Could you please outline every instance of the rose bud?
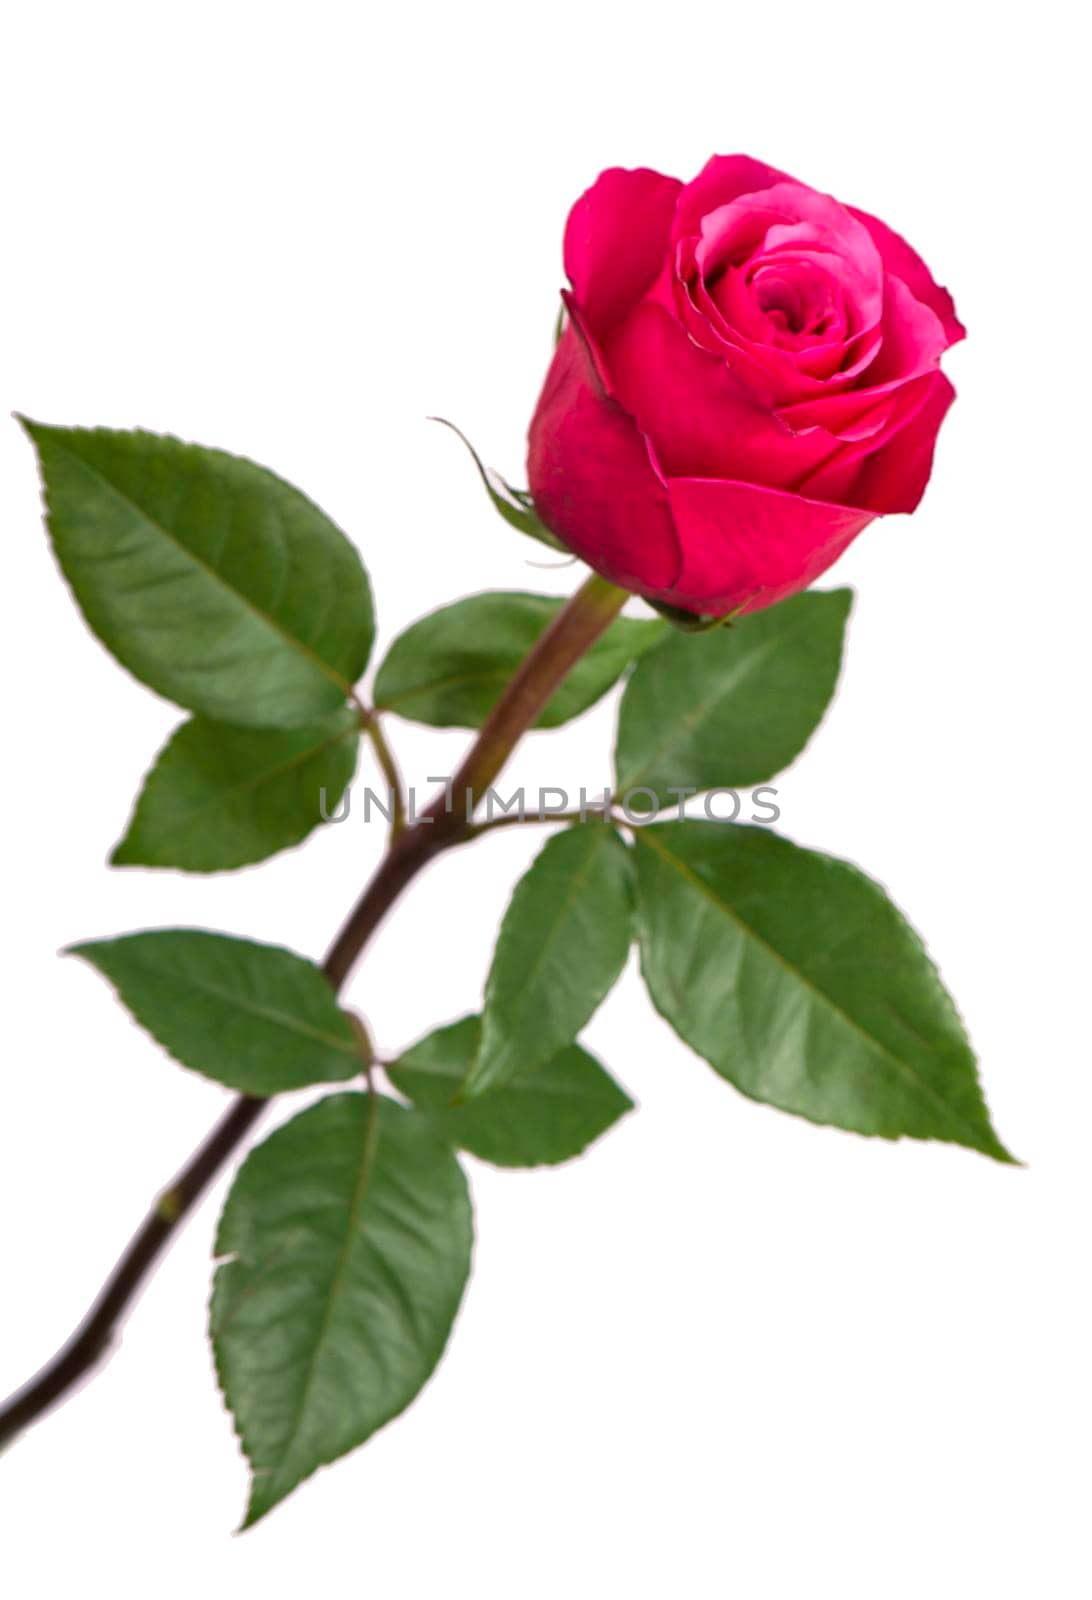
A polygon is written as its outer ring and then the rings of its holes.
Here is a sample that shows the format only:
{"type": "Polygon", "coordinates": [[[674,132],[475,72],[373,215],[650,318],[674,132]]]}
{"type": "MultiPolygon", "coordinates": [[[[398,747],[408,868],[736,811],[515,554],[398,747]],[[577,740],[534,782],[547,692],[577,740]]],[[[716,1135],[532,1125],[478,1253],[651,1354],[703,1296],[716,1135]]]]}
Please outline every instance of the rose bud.
{"type": "Polygon", "coordinates": [[[714,157],[689,185],[648,170],[606,170],[572,208],[564,237],[568,317],[530,427],[528,483],[543,523],[591,566],[619,585],[683,611],[718,616],[766,607],[813,582],[876,515],[914,510],[928,481],[937,432],[955,392],[938,368],[943,351],[965,335],[948,292],[936,284],[921,258],[884,223],[744,156],[714,157]]]}

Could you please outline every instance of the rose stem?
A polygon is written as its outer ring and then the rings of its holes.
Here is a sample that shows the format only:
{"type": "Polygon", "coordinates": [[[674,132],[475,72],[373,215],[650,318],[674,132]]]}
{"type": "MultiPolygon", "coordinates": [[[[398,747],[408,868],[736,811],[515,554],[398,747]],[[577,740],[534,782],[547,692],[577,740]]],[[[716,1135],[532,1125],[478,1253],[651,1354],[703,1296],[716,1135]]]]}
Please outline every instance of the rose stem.
{"type": "MultiPolygon", "coordinates": [[[[497,776],[523,733],[534,723],[557,687],[584,653],[603,634],[628,598],[627,592],[594,575],[583,584],[528,653],[501,696],[455,775],[414,824],[397,833],[380,865],[336,937],[322,968],[337,992],[385,915],[420,870],[437,855],[469,836],[473,810],[497,776]]],[[[0,1409],[0,1449],[62,1398],[93,1368],[109,1348],[139,1290],[180,1225],[229,1156],[238,1147],[270,1100],[240,1095],[160,1197],[133,1238],[83,1322],[60,1353],[0,1409]]]]}

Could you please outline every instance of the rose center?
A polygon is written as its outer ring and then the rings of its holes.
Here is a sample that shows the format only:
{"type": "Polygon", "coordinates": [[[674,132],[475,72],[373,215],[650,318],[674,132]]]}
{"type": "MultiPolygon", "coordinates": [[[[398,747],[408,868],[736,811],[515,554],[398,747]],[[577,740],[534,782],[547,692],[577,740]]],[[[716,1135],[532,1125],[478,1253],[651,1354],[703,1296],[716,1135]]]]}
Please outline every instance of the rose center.
{"type": "Polygon", "coordinates": [[[833,286],[825,275],[790,263],[755,264],[746,276],[756,306],[778,334],[788,335],[794,340],[821,340],[839,330],[842,322],[841,307],[833,286]]]}

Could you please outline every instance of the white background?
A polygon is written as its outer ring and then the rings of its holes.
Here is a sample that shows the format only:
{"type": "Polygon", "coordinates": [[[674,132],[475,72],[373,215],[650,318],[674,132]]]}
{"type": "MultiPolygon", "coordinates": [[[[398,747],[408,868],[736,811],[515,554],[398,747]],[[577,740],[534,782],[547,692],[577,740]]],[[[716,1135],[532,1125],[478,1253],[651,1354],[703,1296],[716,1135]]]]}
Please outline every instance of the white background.
{"type": "MultiPolygon", "coordinates": [[[[0,406],[52,421],[156,428],[251,455],[301,484],[360,542],[377,590],[384,642],[421,611],[484,586],[570,591],[576,571],[534,569],[539,553],[493,517],[455,440],[423,420],[434,411],[457,419],[492,461],[521,482],[523,433],[549,351],[565,211],[602,165],[647,163],[687,178],[715,151],[745,150],[882,215],[911,239],[954,292],[971,337],[949,363],[960,392],[922,511],[866,532],[835,573],[858,589],[845,679],[825,729],[780,785],[786,832],[865,865],[923,929],[970,1025],[999,1134],[1028,1164],[1015,1171],[949,1147],[869,1143],[746,1102],[673,1038],[629,971],[586,1035],[642,1105],[585,1160],[553,1174],[474,1173],[480,1232],[474,1280],[440,1375],[406,1416],[237,1540],[246,1473],[214,1387],[203,1332],[210,1240],[222,1186],[187,1229],[126,1328],[123,1349],[84,1391],[0,1460],[4,1576],[13,1597],[380,1594],[386,1600],[631,1596],[772,1600],[1088,1596],[1088,1079],[1087,970],[1088,194],[1075,152],[1086,62],[1056,5],[708,5],[141,4],[12,7],[3,28],[0,100],[5,186],[0,406]]],[[[171,1065],[127,1021],[97,976],[54,953],[68,941],[150,924],[201,923],[320,953],[382,843],[358,818],[257,870],[205,880],[105,868],[142,772],[178,715],[127,678],[85,632],[46,552],[31,454],[14,421],[0,424],[3,559],[5,1088],[0,1158],[4,1301],[0,1390],[20,1382],[69,1331],[151,1197],[221,1109],[220,1091],[171,1065]]],[[[387,1051],[477,1004],[493,927],[540,836],[528,828],[447,858],[414,887],[351,983],[387,1051]]],[[[524,750],[512,779],[593,785],[605,778],[611,707],[524,750]]],[[[451,767],[466,736],[394,727],[410,778],[451,767]]]]}

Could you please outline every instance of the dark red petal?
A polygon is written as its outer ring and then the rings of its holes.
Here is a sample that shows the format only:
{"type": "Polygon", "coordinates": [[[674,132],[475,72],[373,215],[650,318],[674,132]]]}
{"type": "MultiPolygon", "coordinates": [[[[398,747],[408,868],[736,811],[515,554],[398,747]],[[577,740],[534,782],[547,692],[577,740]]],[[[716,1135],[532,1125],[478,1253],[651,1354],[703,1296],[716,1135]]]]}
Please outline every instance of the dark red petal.
{"type": "Polygon", "coordinates": [[[827,456],[836,442],[817,433],[797,433],[779,420],[746,383],[736,376],[723,358],[698,348],[684,328],[657,304],[646,302],[626,321],[604,351],[611,389],[648,439],[660,468],[666,477],[720,477],[757,481],[780,487],[793,486],[827,456]]]}
{"type": "Polygon", "coordinates": [[[682,552],[682,565],[670,599],[676,605],[700,613],[721,614],[762,609],[812,584],[874,517],[871,511],[821,502],[751,484],[709,479],[676,479],[668,482],[671,504],[682,552]]]}
{"type": "Polygon", "coordinates": [[[528,479],[536,508],[545,523],[578,555],[613,582],[641,593],[670,589],[679,568],[679,553],[665,485],[651,462],[648,447],[633,418],[603,389],[583,333],[571,322],[558,346],[529,430],[528,479]]]}
{"type": "Polygon", "coordinates": [[[942,373],[936,372],[928,378],[926,400],[908,423],[896,433],[886,445],[865,460],[854,489],[854,501],[880,514],[912,512],[920,501],[931,474],[937,434],[955,395],[954,387],[942,373]]]}
{"type": "Polygon", "coordinates": [[[591,329],[600,336],[637,304],[652,283],[666,257],[676,199],[682,187],[679,181],[647,169],[616,169],[606,169],[573,207],[566,224],[564,247],[565,270],[591,329]]]}

